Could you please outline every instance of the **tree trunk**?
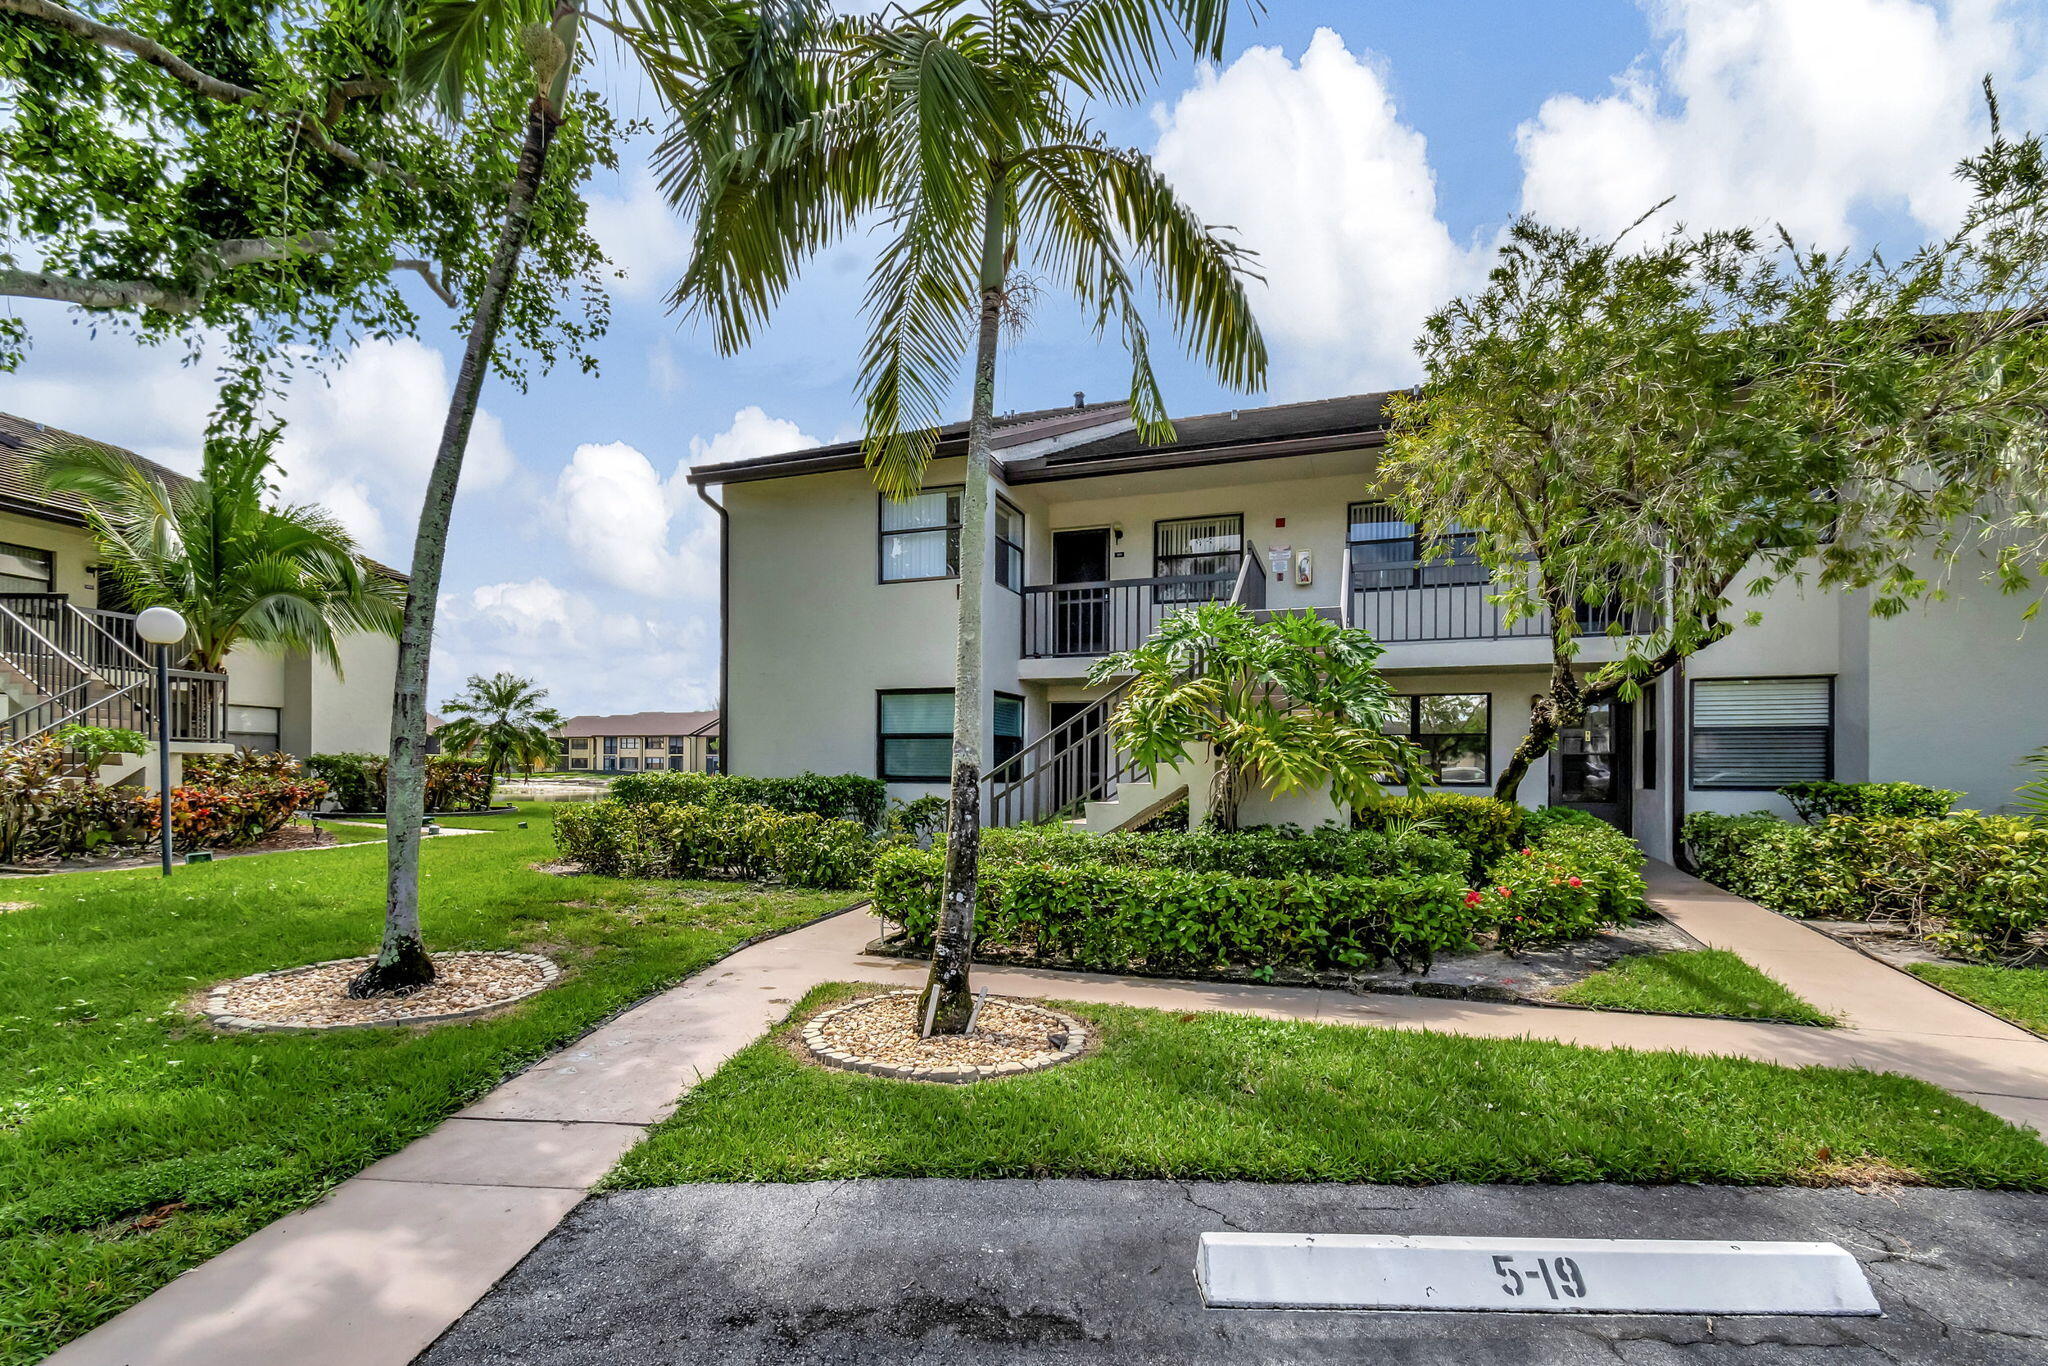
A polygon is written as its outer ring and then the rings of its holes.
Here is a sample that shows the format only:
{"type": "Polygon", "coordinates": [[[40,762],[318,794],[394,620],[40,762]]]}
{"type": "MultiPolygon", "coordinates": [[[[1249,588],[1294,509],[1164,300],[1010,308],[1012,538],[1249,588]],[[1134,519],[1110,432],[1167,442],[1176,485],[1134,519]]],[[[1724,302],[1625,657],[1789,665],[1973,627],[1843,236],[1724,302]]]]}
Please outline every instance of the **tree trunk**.
{"type": "Polygon", "coordinates": [[[555,109],[546,98],[536,97],[529,106],[525,141],[489,271],[477,299],[477,307],[425,495],[416,537],[398,652],[386,790],[388,880],[385,928],[377,959],[348,984],[350,997],[410,994],[433,982],[435,971],[421,938],[418,901],[420,831],[425,813],[426,726],[425,705],[429,660],[449,525],[466,448],[509,289],[518,264],[556,120],[555,109]]]}
{"type": "Polygon", "coordinates": [[[984,681],[983,634],[983,595],[986,576],[990,498],[990,457],[998,338],[1001,319],[1004,261],[1003,174],[995,170],[987,193],[980,278],[981,296],[960,539],[954,701],[955,712],[948,839],[939,922],[926,989],[919,1002],[920,1019],[930,1012],[933,1033],[963,1034],[971,1011],[970,973],[977,889],[984,681]]]}

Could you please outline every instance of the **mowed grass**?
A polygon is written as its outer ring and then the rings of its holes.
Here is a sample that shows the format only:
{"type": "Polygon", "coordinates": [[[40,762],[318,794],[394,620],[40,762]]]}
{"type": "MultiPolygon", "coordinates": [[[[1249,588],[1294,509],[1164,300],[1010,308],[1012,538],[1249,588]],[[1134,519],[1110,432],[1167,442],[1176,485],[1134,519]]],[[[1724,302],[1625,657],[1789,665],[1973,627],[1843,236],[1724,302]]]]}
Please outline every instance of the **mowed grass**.
{"type": "MultiPolygon", "coordinates": [[[[2032,1136],[1930,1085],[1895,1076],[1663,1053],[1588,1049],[1540,1041],[1472,1039],[1424,1032],[1283,1022],[1230,1014],[1174,1014],[1130,1008],[1064,1005],[1092,1022],[1100,1045],[1078,1062],[1024,1077],[964,1087],[885,1080],[819,1068],[795,1056],[784,1030],[742,1052],[705,1083],[611,1175],[611,1186],[648,1187],[700,1181],[794,1181],[872,1177],[1088,1177],[1428,1183],[1455,1181],[1549,1183],[1590,1181],[1819,1184],[1880,1178],[1949,1186],[2048,1190],[2048,1150],[2032,1136]]],[[[812,993],[794,1019],[854,991],[839,985],[812,993]]]]}
{"type": "Polygon", "coordinates": [[[1909,969],[1913,974],[2036,1033],[2048,1035],[2048,969],[1968,964],[1914,964],[1909,969]]]}
{"type": "MultiPolygon", "coordinates": [[[[494,832],[434,838],[424,844],[423,918],[431,949],[514,948],[548,953],[567,969],[562,984],[497,1016],[449,1025],[307,1034],[221,1035],[195,1024],[185,1004],[220,979],[373,951],[383,912],[384,846],[259,856],[179,869],[167,883],[156,871],[70,874],[0,884],[0,901],[34,903],[0,915],[0,1363],[29,1363],[185,1270],[423,1133],[454,1110],[623,1006],[704,966],[747,937],[800,922],[855,900],[854,894],[769,891],[718,883],[643,883],[533,872],[554,854],[548,808],[526,807],[527,831],[512,816],[445,822],[494,832]]],[[[338,829],[340,838],[377,837],[379,832],[338,829]]]]}
{"type": "Polygon", "coordinates": [[[1730,951],[1711,949],[1644,955],[1624,959],[1612,967],[1554,993],[1554,1000],[1585,1007],[1689,1015],[1712,1015],[1828,1026],[1837,1021],[1730,951]]]}

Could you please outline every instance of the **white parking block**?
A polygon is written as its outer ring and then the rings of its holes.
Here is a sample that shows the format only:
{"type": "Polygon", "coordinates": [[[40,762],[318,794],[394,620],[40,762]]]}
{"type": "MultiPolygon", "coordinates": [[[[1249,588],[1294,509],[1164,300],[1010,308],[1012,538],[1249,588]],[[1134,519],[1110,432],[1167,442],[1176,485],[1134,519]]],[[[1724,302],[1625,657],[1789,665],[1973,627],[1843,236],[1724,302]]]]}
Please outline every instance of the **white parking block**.
{"type": "Polygon", "coordinates": [[[1210,1308],[1352,1309],[1664,1314],[1868,1316],[1882,1313],[1863,1271],[1850,1254],[1832,1243],[1648,1240],[1491,1238],[1349,1234],[1224,1233],[1203,1233],[1195,1273],[1210,1308]]]}

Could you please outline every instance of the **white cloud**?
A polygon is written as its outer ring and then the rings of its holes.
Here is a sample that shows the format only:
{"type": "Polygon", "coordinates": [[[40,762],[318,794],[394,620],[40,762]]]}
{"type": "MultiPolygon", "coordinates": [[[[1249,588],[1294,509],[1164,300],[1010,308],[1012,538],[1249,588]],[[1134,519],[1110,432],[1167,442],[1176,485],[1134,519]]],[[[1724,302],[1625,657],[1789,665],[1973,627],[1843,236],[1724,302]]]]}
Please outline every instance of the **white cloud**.
{"type": "Polygon", "coordinates": [[[609,610],[606,604],[540,576],[529,580],[491,583],[443,595],[439,610],[431,694],[436,700],[454,694],[468,675],[505,670],[535,679],[551,689],[550,703],[568,712],[690,709],[716,705],[717,645],[712,625],[700,616],[651,618],[626,610],[609,610]]]}
{"type": "Polygon", "coordinates": [[[643,161],[624,175],[620,193],[592,191],[588,198],[588,221],[591,232],[614,265],[624,272],[617,284],[618,292],[632,298],[664,296],[673,288],[690,255],[690,239],[658,187],[651,167],[643,161]]]}
{"type": "Polygon", "coordinates": [[[617,588],[654,597],[711,598],[718,591],[717,527],[713,516],[686,482],[692,465],[750,458],[819,444],[793,422],[771,417],[758,406],[737,411],[729,428],[711,438],[691,437],[688,456],[665,479],[641,451],[623,442],[579,445],[558,478],[548,505],[578,563],[596,578],[617,588]]]}
{"type": "Polygon", "coordinates": [[[1856,243],[1861,215],[1905,214],[1924,232],[1951,227],[1967,197],[1950,173],[1956,161],[1983,143],[1987,127],[1978,83],[1985,72],[1997,73],[2008,97],[2030,104],[2041,80],[2039,11],[1991,0],[1641,0],[1660,47],[1656,58],[1616,78],[1614,93],[1597,99],[1555,94],[1517,132],[1524,172],[1523,209],[1542,218],[1599,232],[1615,232],[1670,195],[1669,219],[1697,226],[1785,224],[1797,238],[1836,248],[1856,243]]]}
{"type": "Polygon", "coordinates": [[[1154,115],[1160,129],[1155,158],[1182,195],[1210,222],[1235,226],[1239,240],[1256,251],[1267,284],[1254,295],[1261,324],[1280,356],[1278,389],[1315,394],[1409,383],[1416,372],[1411,346],[1425,317],[1476,276],[1477,258],[1457,244],[1437,215],[1436,187],[1424,136],[1401,120],[1384,74],[1370,57],[1351,53],[1339,33],[1319,28],[1297,65],[1275,47],[1252,47],[1222,72],[1205,67],[1194,88],[1154,115]]]}

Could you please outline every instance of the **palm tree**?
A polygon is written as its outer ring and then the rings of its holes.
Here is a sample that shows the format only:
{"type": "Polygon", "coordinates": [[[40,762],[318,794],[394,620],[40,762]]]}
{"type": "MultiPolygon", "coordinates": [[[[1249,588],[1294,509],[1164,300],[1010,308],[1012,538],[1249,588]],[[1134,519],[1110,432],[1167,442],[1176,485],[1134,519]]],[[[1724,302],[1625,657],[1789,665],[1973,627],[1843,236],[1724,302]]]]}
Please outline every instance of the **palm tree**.
{"type": "Polygon", "coordinates": [[[502,670],[490,676],[470,675],[464,692],[443,704],[442,711],[450,717],[435,733],[445,752],[468,755],[481,751],[493,775],[512,776],[519,768],[529,768],[551,757],[555,749],[550,732],[562,722],[561,714],[542,704],[549,691],[528,680],[502,670]]]}
{"type": "Polygon", "coordinates": [[[409,82],[436,90],[447,116],[459,117],[464,95],[482,85],[487,70],[518,55],[530,64],[534,85],[526,113],[524,144],[510,184],[490,266],[475,296],[475,310],[427,487],[416,535],[395,678],[387,795],[387,894],[384,932],[376,959],[348,984],[356,998],[414,992],[435,978],[421,935],[418,908],[420,828],[425,806],[427,672],[447,539],[464,454],[513,279],[541,196],[550,145],[569,112],[569,83],[585,58],[578,45],[586,21],[605,31],[634,59],[688,132],[669,173],[685,184],[693,178],[691,151],[758,129],[757,119],[785,117],[785,75],[795,48],[792,37],[809,23],[811,0],[764,0],[753,8],[727,0],[615,0],[597,7],[564,0],[426,0],[410,39],[409,82]]]}
{"type": "Polygon", "coordinates": [[[274,431],[253,437],[215,437],[205,444],[199,480],[172,485],[142,465],[104,446],[72,439],[51,440],[28,452],[32,478],[48,489],[78,494],[87,522],[128,599],[137,609],[166,605],[179,611],[191,625],[186,666],[217,673],[236,644],[246,643],[315,656],[340,671],[339,638],[358,632],[397,633],[403,589],[393,577],[370,567],[341,523],[319,506],[272,502],[274,431]]]}
{"type": "MultiPolygon", "coordinates": [[[[1232,0],[934,0],[911,9],[838,21],[816,46],[817,78],[830,97],[819,111],[740,151],[711,175],[670,185],[671,197],[686,211],[699,210],[695,252],[674,300],[708,317],[722,349],[743,347],[810,253],[881,218],[890,235],[870,278],[862,373],[867,461],[884,492],[905,497],[920,489],[962,358],[971,351],[971,404],[961,536],[950,823],[942,908],[923,1009],[940,1033],[964,1030],[977,877],[984,671],[981,610],[990,518],[990,449],[998,336],[1003,324],[1021,325],[1036,282],[1019,269],[1028,261],[1077,296],[1100,330],[1116,326],[1132,359],[1130,411],[1142,439],[1164,443],[1174,437],[1152,369],[1139,275],[1147,273],[1181,340],[1227,384],[1249,390],[1263,385],[1267,355],[1244,289],[1248,256],[1184,205],[1145,154],[1111,145],[1081,112],[1088,99],[1138,99],[1165,53],[1184,40],[1200,58],[1220,59],[1232,0]]],[[[687,133],[671,138],[678,159],[695,149],[687,133]]]]}

